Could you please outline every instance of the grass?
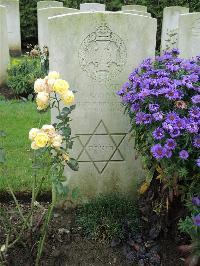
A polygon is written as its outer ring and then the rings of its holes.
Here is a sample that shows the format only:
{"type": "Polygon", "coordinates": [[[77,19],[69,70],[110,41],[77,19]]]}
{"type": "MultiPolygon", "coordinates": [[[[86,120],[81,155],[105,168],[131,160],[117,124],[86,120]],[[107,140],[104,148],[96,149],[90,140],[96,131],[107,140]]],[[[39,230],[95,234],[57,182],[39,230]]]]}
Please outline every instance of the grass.
{"type": "Polygon", "coordinates": [[[128,223],[131,232],[137,232],[139,228],[139,213],[135,203],[132,200],[128,199],[126,195],[112,193],[114,194],[101,195],[93,199],[89,202],[79,207],[78,212],[77,224],[82,227],[84,231],[89,237],[96,238],[102,238],[110,240],[113,238],[118,238],[123,239],[125,235],[123,228],[124,223],[128,223]]]}
{"type": "MultiPolygon", "coordinates": [[[[5,137],[1,138],[2,142],[2,146],[4,147],[6,154],[6,170],[2,172],[0,180],[0,191],[5,191],[7,188],[7,180],[15,192],[26,192],[31,190],[33,172],[31,167],[32,163],[32,152],[30,149],[30,142],[28,138],[28,134],[29,130],[33,127],[39,127],[44,124],[50,124],[50,114],[49,112],[41,114],[37,112],[35,104],[31,102],[13,101],[0,101],[0,131],[2,130],[6,133],[5,137]]],[[[43,188],[44,190],[48,190],[49,186],[46,181],[43,188]]]]}

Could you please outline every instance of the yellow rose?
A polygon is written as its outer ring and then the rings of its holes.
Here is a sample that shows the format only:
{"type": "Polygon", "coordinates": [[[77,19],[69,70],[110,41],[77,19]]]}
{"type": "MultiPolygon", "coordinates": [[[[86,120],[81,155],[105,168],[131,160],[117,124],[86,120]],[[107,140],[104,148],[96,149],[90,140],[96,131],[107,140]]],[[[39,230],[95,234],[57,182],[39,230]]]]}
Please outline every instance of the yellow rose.
{"type": "Polygon", "coordinates": [[[61,79],[57,79],[54,84],[53,87],[53,91],[57,92],[58,93],[62,94],[67,92],[69,88],[69,85],[67,81],[61,79]]]}
{"type": "Polygon", "coordinates": [[[34,140],[36,136],[40,131],[38,128],[32,128],[29,132],[29,138],[32,142],[34,140]]]}
{"type": "Polygon", "coordinates": [[[56,148],[60,148],[62,144],[62,136],[58,134],[57,135],[56,134],[52,140],[52,145],[51,143],[52,147],[56,148]]]}
{"type": "Polygon", "coordinates": [[[74,101],[74,95],[72,91],[68,90],[67,93],[62,94],[61,97],[61,98],[64,103],[64,104],[68,105],[66,104],[72,104],[74,101]]]}
{"type": "Polygon", "coordinates": [[[38,110],[43,110],[47,108],[49,104],[49,94],[45,92],[39,92],[37,95],[36,99],[37,107],[38,110]]]}
{"type": "Polygon", "coordinates": [[[41,92],[45,92],[46,91],[46,87],[45,80],[43,79],[37,79],[34,84],[34,91],[37,93],[41,92]]]}
{"type": "Polygon", "coordinates": [[[48,85],[48,91],[49,93],[53,91],[53,87],[56,80],[57,79],[48,79],[47,83],[48,85]]]}
{"type": "Polygon", "coordinates": [[[40,149],[39,148],[36,144],[34,140],[31,144],[31,148],[34,150],[40,149]]]}
{"type": "Polygon", "coordinates": [[[59,79],[60,75],[59,73],[55,71],[51,71],[50,73],[49,71],[48,78],[51,79],[59,79]]]}
{"type": "Polygon", "coordinates": [[[36,136],[34,140],[35,141],[35,145],[40,148],[42,148],[46,146],[48,144],[49,140],[50,140],[48,135],[44,132],[39,132],[36,136]]]}
{"type": "Polygon", "coordinates": [[[43,131],[51,138],[54,137],[55,133],[56,133],[55,128],[51,125],[43,125],[41,129],[43,131]]]}

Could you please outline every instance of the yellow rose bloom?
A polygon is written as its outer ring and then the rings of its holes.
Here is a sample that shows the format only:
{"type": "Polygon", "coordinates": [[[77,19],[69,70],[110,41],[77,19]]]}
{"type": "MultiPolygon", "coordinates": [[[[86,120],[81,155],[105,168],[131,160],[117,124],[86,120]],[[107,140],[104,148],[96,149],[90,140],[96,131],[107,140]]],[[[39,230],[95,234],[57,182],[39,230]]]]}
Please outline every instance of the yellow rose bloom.
{"type": "Polygon", "coordinates": [[[41,92],[45,92],[46,91],[46,87],[45,80],[43,79],[37,79],[34,84],[34,91],[37,93],[41,92]]]}
{"type": "Polygon", "coordinates": [[[37,107],[38,110],[43,110],[47,108],[49,104],[49,94],[45,92],[39,92],[37,95],[36,99],[37,107]]]}
{"type": "Polygon", "coordinates": [[[43,131],[51,138],[55,136],[56,132],[54,127],[51,125],[43,125],[41,129],[43,131]]]}
{"type": "Polygon", "coordinates": [[[48,78],[51,79],[59,79],[60,75],[59,73],[55,71],[51,71],[50,73],[49,71],[48,78]]]}
{"type": "Polygon", "coordinates": [[[36,150],[40,148],[36,145],[35,141],[34,140],[31,144],[31,149],[36,150]]]}
{"type": "Polygon", "coordinates": [[[61,97],[61,98],[64,103],[64,104],[68,105],[66,104],[72,104],[74,101],[74,95],[72,91],[68,90],[67,93],[62,94],[61,97]]]}
{"type": "Polygon", "coordinates": [[[42,148],[46,146],[48,144],[49,140],[50,140],[48,135],[44,132],[39,132],[36,136],[34,140],[35,141],[35,145],[40,148],[42,148]]]}
{"type": "Polygon", "coordinates": [[[55,148],[60,148],[62,144],[62,136],[58,134],[57,135],[56,134],[52,140],[51,139],[52,143],[51,146],[55,148]]]}
{"type": "Polygon", "coordinates": [[[57,92],[58,93],[63,94],[67,92],[69,88],[69,85],[67,81],[61,79],[57,79],[54,84],[53,87],[53,91],[57,92]]]}
{"type": "Polygon", "coordinates": [[[29,138],[32,142],[34,140],[36,136],[40,131],[38,128],[32,128],[29,132],[29,138]]]}

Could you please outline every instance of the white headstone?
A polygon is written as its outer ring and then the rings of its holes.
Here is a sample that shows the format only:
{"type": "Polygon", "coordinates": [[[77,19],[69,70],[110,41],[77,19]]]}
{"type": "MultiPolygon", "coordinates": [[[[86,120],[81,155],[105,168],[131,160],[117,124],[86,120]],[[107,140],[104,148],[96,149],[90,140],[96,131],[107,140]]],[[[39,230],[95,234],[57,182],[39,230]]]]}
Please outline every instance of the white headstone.
{"type": "Polygon", "coordinates": [[[179,21],[178,43],[178,47],[180,51],[180,56],[186,58],[190,58],[194,56],[200,55],[200,12],[196,13],[193,13],[181,15],[180,14],[179,21]]]}
{"type": "Polygon", "coordinates": [[[43,46],[48,46],[48,17],[52,17],[58,15],[72,13],[79,12],[79,10],[65,7],[50,7],[48,8],[38,9],[38,14],[37,12],[38,20],[38,41],[40,48],[45,47],[43,46]]]}
{"type": "Polygon", "coordinates": [[[161,40],[161,51],[168,49],[177,48],[178,32],[179,22],[179,18],[180,14],[189,13],[189,8],[178,6],[170,6],[172,7],[168,7],[164,8],[163,13],[162,31],[161,40]]]}
{"type": "MultiPolygon", "coordinates": [[[[142,178],[144,173],[141,166],[140,161],[135,159],[134,142],[129,133],[130,123],[128,116],[124,116],[124,108],[120,105],[120,100],[116,93],[127,79],[129,75],[133,70],[144,58],[155,55],[156,35],[156,31],[157,25],[156,20],[148,17],[114,12],[87,12],[83,13],[58,16],[49,19],[50,53],[50,70],[59,71],[64,79],[68,80],[71,87],[77,90],[76,96],[76,108],[72,116],[72,134],[76,137],[73,149],[74,157],[78,159],[79,163],[79,170],[77,173],[66,169],[66,176],[71,177],[68,184],[71,188],[76,187],[80,187],[80,199],[86,200],[100,193],[119,192],[125,192],[132,196],[133,191],[138,179],[142,178]]],[[[55,121],[56,113],[54,109],[52,112],[52,122],[55,121]]]]}
{"type": "Polygon", "coordinates": [[[20,23],[19,3],[19,0],[0,0],[0,5],[5,6],[6,8],[7,25],[8,35],[9,49],[11,54],[14,55],[20,55],[21,53],[21,42],[20,23]]]}
{"type": "Polygon", "coordinates": [[[63,7],[63,2],[55,1],[41,1],[37,2],[37,10],[39,9],[51,7],[63,7]]]}
{"type": "Polygon", "coordinates": [[[80,11],[105,11],[105,6],[104,4],[94,3],[82,3],[84,4],[80,4],[80,11]]]}
{"type": "Polygon", "coordinates": [[[9,62],[9,50],[8,41],[7,26],[6,13],[6,9],[4,6],[0,6],[0,86],[5,84],[7,79],[7,70],[9,62]]]}
{"type": "Polygon", "coordinates": [[[142,5],[124,5],[126,6],[122,6],[122,11],[133,10],[141,11],[146,12],[147,12],[147,7],[142,5]]]}
{"type": "Polygon", "coordinates": [[[140,11],[136,10],[126,10],[124,11],[117,11],[121,13],[121,12],[125,13],[134,14],[145,16],[151,17],[151,14],[147,12],[140,11]]]}

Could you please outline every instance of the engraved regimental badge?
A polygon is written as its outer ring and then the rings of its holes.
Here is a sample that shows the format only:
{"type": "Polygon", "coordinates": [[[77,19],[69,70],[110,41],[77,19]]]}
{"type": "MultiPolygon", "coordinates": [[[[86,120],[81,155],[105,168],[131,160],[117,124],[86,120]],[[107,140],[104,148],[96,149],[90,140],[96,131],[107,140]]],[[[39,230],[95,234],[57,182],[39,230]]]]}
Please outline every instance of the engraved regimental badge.
{"type": "Polygon", "coordinates": [[[95,80],[99,82],[106,82],[111,80],[118,76],[118,74],[122,71],[127,60],[127,52],[126,47],[123,41],[117,34],[112,31],[106,23],[104,23],[97,27],[95,31],[91,33],[85,38],[81,44],[79,51],[79,58],[80,66],[87,74],[90,78],[95,80]]]}

